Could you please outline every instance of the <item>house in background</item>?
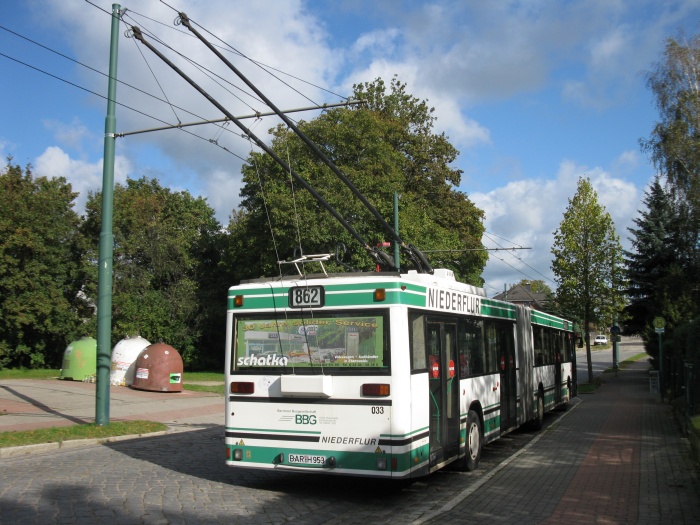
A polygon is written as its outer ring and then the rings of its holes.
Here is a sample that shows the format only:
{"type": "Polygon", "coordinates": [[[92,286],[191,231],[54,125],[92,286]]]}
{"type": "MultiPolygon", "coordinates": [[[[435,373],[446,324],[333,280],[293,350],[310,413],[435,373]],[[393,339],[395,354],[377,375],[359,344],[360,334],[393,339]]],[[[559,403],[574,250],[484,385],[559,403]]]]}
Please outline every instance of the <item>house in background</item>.
{"type": "Polygon", "coordinates": [[[516,284],[508,290],[501,293],[495,296],[494,299],[501,300],[528,307],[532,309],[543,311],[544,310],[544,306],[548,301],[549,298],[547,292],[534,292],[531,288],[531,284],[516,284]]]}

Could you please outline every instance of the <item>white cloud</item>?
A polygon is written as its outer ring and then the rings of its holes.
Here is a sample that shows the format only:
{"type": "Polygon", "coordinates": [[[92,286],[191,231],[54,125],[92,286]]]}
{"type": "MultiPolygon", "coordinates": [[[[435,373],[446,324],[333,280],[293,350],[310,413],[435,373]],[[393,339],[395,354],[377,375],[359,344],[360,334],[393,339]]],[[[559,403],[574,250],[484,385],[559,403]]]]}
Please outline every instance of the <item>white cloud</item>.
{"type": "MultiPolygon", "coordinates": [[[[37,158],[34,163],[34,175],[48,178],[63,177],[70,183],[74,192],[79,192],[75,205],[75,211],[80,214],[84,214],[88,193],[101,191],[103,180],[103,165],[102,160],[92,163],[73,159],[64,151],[60,148],[54,146],[46,149],[44,153],[37,158]]],[[[132,170],[130,161],[123,156],[115,156],[114,182],[124,184],[128,175],[132,170]]]]}
{"type": "Polygon", "coordinates": [[[87,139],[92,140],[96,140],[95,134],[83,123],[75,116],[69,124],[50,119],[44,120],[44,127],[53,132],[55,138],[61,145],[70,147],[78,150],[82,149],[83,142],[87,139]]]}
{"type": "Polygon", "coordinates": [[[591,66],[596,69],[607,69],[612,66],[615,67],[619,61],[620,57],[625,54],[630,44],[626,29],[624,26],[614,28],[608,33],[604,35],[600,38],[592,42],[590,55],[591,57],[591,66]]]}
{"type": "Polygon", "coordinates": [[[241,187],[241,180],[237,177],[233,177],[231,173],[219,170],[217,170],[207,177],[206,195],[208,195],[208,202],[216,211],[216,218],[225,227],[228,223],[232,210],[237,207],[240,199],[239,194],[241,187]]]}
{"type": "Polygon", "coordinates": [[[352,53],[359,54],[367,51],[372,55],[380,54],[383,55],[392,54],[396,47],[396,40],[402,35],[397,28],[392,27],[365,33],[359,36],[352,47],[352,53]]]}
{"type": "Polygon", "coordinates": [[[515,181],[487,193],[475,193],[469,196],[477,206],[485,211],[485,225],[487,232],[483,243],[488,247],[522,247],[531,249],[508,252],[491,251],[484,277],[491,290],[502,291],[504,284],[514,284],[523,279],[541,279],[555,289],[551,269],[551,248],[553,241],[553,233],[558,229],[569,201],[575,194],[579,177],[589,178],[598,196],[598,201],[612,217],[623,246],[627,246],[627,228],[635,215],[640,196],[634,184],[614,177],[600,168],[588,168],[569,161],[563,161],[555,177],[551,179],[536,179],[515,181]]]}
{"type": "Polygon", "coordinates": [[[613,161],[612,166],[615,171],[623,173],[627,173],[636,170],[641,164],[641,160],[639,152],[635,150],[628,150],[623,152],[613,161]]]}

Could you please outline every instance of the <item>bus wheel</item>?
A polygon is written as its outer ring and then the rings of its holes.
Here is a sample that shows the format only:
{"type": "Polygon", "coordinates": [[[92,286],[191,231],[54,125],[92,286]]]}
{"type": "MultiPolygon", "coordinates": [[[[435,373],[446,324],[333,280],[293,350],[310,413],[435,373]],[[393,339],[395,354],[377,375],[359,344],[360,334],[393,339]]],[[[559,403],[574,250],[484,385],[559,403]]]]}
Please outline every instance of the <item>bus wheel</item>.
{"type": "Polygon", "coordinates": [[[462,470],[468,471],[472,471],[476,469],[480,461],[483,443],[483,436],[479,417],[475,411],[471,410],[467,414],[466,445],[466,454],[462,461],[462,470]]]}

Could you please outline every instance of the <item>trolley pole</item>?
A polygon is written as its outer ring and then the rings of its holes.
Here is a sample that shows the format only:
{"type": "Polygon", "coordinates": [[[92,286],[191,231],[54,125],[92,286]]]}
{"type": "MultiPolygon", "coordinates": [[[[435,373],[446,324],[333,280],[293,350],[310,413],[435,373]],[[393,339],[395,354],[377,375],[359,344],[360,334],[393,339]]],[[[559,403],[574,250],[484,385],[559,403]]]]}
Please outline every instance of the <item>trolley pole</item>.
{"type": "Polygon", "coordinates": [[[109,425],[110,367],[112,306],[113,254],[113,234],[112,230],[113,214],[115,145],[116,120],[115,111],[119,24],[120,20],[120,4],[112,4],[112,13],[107,114],[105,121],[105,128],[103,170],[101,230],[99,248],[97,327],[97,355],[96,410],[95,423],[100,426],[109,425]]]}

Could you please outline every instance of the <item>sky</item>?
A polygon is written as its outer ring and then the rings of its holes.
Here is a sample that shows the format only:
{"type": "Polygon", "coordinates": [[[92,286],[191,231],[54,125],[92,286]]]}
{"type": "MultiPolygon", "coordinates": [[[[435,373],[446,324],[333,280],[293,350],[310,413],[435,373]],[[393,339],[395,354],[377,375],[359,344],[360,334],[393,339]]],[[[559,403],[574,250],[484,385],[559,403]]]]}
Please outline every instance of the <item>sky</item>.
{"type": "MultiPolygon", "coordinates": [[[[551,249],[553,238],[581,177],[589,178],[601,204],[612,217],[624,248],[630,248],[628,227],[643,208],[642,199],[656,172],[638,142],[648,138],[659,115],[645,77],[661,59],[666,39],[700,31],[700,0],[519,0],[501,1],[465,0],[405,1],[383,0],[269,0],[262,2],[231,2],[227,0],[141,0],[119,4],[125,11],[118,39],[117,133],[140,131],[162,126],[223,118],[221,112],[127,33],[128,26],[139,26],[152,42],[236,117],[269,111],[219,60],[175,20],[181,11],[281,110],[337,103],[351,95],[353,84],[397,77],[412,95],[428,102],[437,118],[433,131],[445,134],[460,153],[453,166],[463,171],[459,187],[485,214],[486,248],[523,248],[491,251],[483,276],[489,297],[522,280],[541,280],[555,290],[551,249]]],[[[21,167],[31,163],[36,176],[65,177],[79,195],[74,208],[82,215],[89,192],[101,191],[110,44],[112,1],[99,0],[0,0],[0,170],[8,156],[21,167]]],[[[237,127],[209,125],[127,135],[116,140],[115,182],[149,176],[171,189],[205,197],[223,226],[239,203],[241,167],[252,148],[237,127]]],[[[243,119],[246,126],[266,141],[278,118],[243,119]]],[[[311,111],[293,115],[308,121],[319,114],[311,111]]],[[[404,239],[419,248],[421,239],[404,239]]]]}

